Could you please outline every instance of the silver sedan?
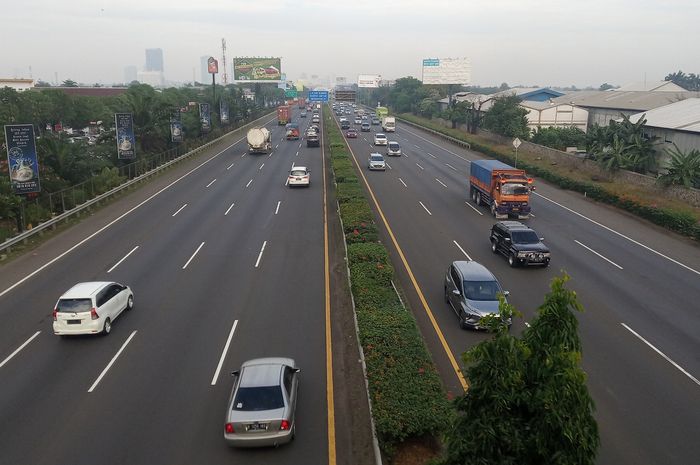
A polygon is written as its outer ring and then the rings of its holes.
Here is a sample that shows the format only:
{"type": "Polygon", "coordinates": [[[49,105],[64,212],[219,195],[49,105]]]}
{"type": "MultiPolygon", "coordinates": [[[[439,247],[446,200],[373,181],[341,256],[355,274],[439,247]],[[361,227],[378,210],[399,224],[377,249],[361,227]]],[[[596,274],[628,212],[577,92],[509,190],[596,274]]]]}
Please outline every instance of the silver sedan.
{"type": "Polygon", "coordinates": [[[300,370],[293,359],[276,357],[249,360],[243,363],[240,370],[233,372],[235,380],[226,413],[224,432],[224,439],[232,446],[245,447],[276,446],[287,443],[294,439],[295,431],[295,412],[300,370]]]}

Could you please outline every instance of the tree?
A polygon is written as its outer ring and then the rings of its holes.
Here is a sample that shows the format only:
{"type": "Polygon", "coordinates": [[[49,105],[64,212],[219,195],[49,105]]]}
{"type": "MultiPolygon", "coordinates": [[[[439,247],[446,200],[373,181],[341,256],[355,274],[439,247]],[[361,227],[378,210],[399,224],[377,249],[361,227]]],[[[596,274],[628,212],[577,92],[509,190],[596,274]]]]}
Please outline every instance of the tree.
{"type": "Polygon", "coordinates": [[[616,87],[608,83],[604,83],[602,84],[601,84],[598,90],[603,91],[609,90],[614,88],[616,87]]]}
{"type": "Polygon", "coordinates": [[[586,137],[586,145],[588,153],[606,169],[613,171],[620,169],[628,169],[643,173],[654,170],[658,164],[655,149],[657,137],[650,137],[645,134],[646,119],[644,115],[635,123],[631,122],[628,116],[622,115],[621,121],[612,120],[606,128],[595,125],[590,128],[586,137]]]}
{"type": "Polygon", "coordinates": [[[659,182],[665,185],[677,185],[700,188],[700,150],[695,149],[685,152],[681,151],[674,143],[672,149],[666,149],[665,151],[670,160],[666,165],[667,172],[663,174],[659,177],[659,182]]]}
{"type": "Polygon", "coordinates": [[[509,95],[496,98],[492,106],[486,113],[483,120],[484,126],[488,129],[498,134],[509,137],[516,137],[524,139],[529,139],[530,133],[526,116],[528,112],[526,109],[520,106],[520,98],[514,95],[509,95]]]}
{"type": "Polygon", "coordinates": [[[78,83],[70,79],[66,79],[68,80],[64,80],[61,85],[63,87],[78,87],[78,83]]]}
{"type": "Polygon", "coordinates": [[[700,91],[700,76],[693,73],[687,74],[680,70],[677,72],[671,73],[667,75],[664,79],[666,81],[670,81],[682,87],[687,90],[692,91],[700,91]]]}
{"type": "Polygon", "coordinates": [[[600,442],[597,425],[593,416],[594,405],[585,383],[585,373],[580,369],[581,345],[577,330],[578,323],[575,313],[583,310],[574,292],[564,287],[569,277],[565,275],[554,279],[536,318],[520,338],[510,335],[504,320],[517,312],[502,299],[499,310],[500,318],[487,318],[486,325],[496,333],[493,339],[482,342],[464,354],[469,390],[454,402],[459,413],[446,436],[446,452],[443,465],[479,464],[484,465],[536,465],[543,464],[568,465],[592,465],[600,442]]]}
{"type": "Polygon", "coordinates": [[[533,135],[532,142],[560,150],[564,150],[568,147],[583,147],[586,139],[586,134],[581,130],[573,126],[571,127],[540,127],[533,135]]]}

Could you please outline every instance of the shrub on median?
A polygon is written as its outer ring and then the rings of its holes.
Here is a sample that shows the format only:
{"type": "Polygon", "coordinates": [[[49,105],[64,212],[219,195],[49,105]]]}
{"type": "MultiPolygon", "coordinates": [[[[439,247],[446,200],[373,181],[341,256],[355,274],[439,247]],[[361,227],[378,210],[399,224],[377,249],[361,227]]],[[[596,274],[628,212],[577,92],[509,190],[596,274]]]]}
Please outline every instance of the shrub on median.
{"type": "MultiPolygon", "coordinates": [[[[407,439],[428,436],[438,437],[447,427],[453,414],[440,380],[412,314],[403,307],[392,285],[394,271],[386,249],[379,241],[378,229],[374,221],[374,216],[358,178],[340,132],[332,120],[326,119],[325,129],[330,141],[331,162],[337,186],[337,194],[347,247],[348,262],[358,325],[359,336],[366,362],[368,383],[374,419],[380,446],[385,453],[391,454],[397,445],[407,439]]],[[[324,107],[324,112],[328,117],[328,109],[324,107]]]]}

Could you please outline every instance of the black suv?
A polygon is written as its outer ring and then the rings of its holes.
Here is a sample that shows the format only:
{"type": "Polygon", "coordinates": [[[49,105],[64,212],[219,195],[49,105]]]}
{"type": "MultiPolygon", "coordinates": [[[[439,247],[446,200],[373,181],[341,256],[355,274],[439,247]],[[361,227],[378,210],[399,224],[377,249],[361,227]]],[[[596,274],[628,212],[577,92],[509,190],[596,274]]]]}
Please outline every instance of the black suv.
{"type": "Polygon", "coordinates": [[[515,267],[522,264],[527,265],[542,265],[545,267],[549,266],[550,260],[550,250],[541,242],[545,239],[539,237],[536,232],[519,222],[515,221],[502,221],[496,223],[492,228],[490,234],[491,248],[493,253],[501,253],[507,256],[510,267],[515,267]]]}

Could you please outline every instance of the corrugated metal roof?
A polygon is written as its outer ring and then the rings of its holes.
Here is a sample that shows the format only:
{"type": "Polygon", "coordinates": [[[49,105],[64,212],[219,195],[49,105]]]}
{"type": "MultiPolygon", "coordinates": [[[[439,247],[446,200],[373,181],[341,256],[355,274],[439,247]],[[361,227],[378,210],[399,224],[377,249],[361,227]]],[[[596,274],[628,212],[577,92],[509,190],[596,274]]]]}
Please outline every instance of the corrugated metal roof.
{"type": "Polygon", "coordinates": [[[645,115],[646,121],[645,126],[678,130],[700,133],[700,98],[689,98],[684,100],[667,105],[645,112],[641,112],[631,116],[630,121],[636,122],[645,115]]]}
{"type": "Polygon", "coordinates": [[[647,111],[656,108],[664,106],[677,101],[695,97],[700,97],[700,92],[691,92],[689,91],[677,92],[631,91],[580,91],[571,93],[552,99],[555,103],[569,103],[586,108],[600,108],[616,110],[647,111]]]}
{"type": "Polygon", "coordinates": [[[641,91],[664,92],[682,92],[687,90],[670,81],[652,81],[650,82],[636,82],[621,86],[622,87],[613,90],[617,91],[641,91]]]}

